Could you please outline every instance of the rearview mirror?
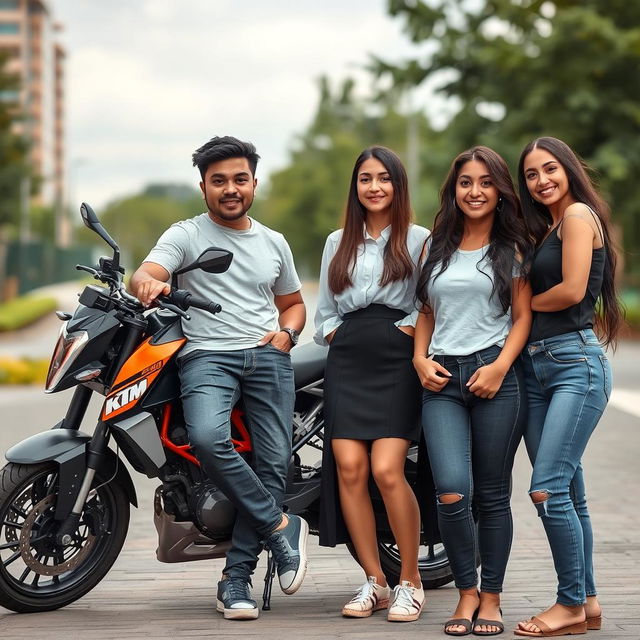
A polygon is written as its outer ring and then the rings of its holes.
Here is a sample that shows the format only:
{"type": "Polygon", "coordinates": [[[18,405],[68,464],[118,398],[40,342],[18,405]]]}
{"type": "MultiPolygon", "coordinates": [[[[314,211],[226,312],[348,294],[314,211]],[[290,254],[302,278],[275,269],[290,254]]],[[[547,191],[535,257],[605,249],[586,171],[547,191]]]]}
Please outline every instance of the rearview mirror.
{"type": "Polygon", "coordinates": [[[120,253],[118,245],[104,228],[90,205],[83,202],[80,207],[80,211],[83,222],[87,227],[99,235],[114,251],[113,263],[116,271],[119,269],[120,261],[120,253]]]}
{"type": "Polygon", "coordinates": [[[200,255],[196,261],[176,271],[174,275],[179,275],[198,268],[208,273],[222,273],[227,271],[233,259],[233,253],[227,250],[216,247],[209,247],[200,255]]]}

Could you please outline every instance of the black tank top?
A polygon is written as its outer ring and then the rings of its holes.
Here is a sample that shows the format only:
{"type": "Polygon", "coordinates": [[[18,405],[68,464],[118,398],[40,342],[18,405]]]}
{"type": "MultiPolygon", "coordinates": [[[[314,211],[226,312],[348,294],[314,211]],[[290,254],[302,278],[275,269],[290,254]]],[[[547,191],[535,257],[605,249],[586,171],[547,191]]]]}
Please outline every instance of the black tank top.
{"type": "MultiPolygon", "coordinates": [[[[601,292],[606,254],[604,246],[592,251],[592,258],[586,293],[582,301],[563,310],[554,312],[533,312],[533,322],[529,340],[531,342],[571,332],[593,327],[595,304],[601,292]]],[[[531,268],[530,279],[533,295],[541,294],[562,281],[562,242],[558,235],[559,224],[541,244],[535,252],[531,268]]]]}

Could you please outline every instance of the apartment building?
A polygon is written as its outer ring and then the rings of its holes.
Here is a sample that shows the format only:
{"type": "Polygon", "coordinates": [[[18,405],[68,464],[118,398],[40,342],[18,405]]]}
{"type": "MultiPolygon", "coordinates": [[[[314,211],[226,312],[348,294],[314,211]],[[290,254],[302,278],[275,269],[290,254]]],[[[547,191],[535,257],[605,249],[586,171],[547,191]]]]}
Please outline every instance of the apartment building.
{"type": "Polygon", "coordinates": [[[40,182],[39,194],[36,199],[38,203],[54,206],[60,217],[57,226],[58,243],[64,245],[68,237],[68,230],[63,212],[65,197],[65,129],[64,125],[65,105],[64,76],[65,50],[56,39],[56,34],[60,29],[53,19],[50,3],[43,0],[0,0],[0,49],[7,57],[6,70],[17,75],[20,80],[20,90],[9,95],[5,94],[0,99],[18,103],[25,117],[15,126],[27,135],[31,142],[31,163],[40,182]]]}

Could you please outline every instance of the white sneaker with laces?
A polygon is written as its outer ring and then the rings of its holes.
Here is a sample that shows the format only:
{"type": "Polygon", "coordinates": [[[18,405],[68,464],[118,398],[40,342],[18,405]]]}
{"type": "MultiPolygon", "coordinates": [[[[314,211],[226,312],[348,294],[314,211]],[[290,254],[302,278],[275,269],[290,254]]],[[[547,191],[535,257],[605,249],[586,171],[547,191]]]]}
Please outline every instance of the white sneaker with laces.
{"type": "Polygon", "coordinates": [[[390,596],[390,588],[387,586],[381,586],[377,584],[377,580],[374,576],[369,576],[366,582],[349,602],[345,604],[342,610],[342,615],[348,617],[355,617],[362,618],[371,616],[374,611],[387,608],[390,596]]]}
{"type": "Polygon", "coordinates": [[[394,588],[392,601],[389,607],[387,619],[390,621],[404,622],[417,620],[420,615],[425,599],[424,591],[421,587],[414,587],[410,581],[402,581],[402,583],[394,588]]]}

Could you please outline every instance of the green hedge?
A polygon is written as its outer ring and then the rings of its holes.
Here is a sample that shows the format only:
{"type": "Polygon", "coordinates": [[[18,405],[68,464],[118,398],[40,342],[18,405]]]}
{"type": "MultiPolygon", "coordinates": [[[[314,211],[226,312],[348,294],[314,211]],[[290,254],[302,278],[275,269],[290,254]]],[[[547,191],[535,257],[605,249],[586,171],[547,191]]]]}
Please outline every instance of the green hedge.
{"type": "Polygon", "coordinates": [[[629,305],[626,309],[626,321],[631,328],[635,331],[640,331],[640,306],[633,306],[629,305]]]}
{"type": "Polygon", "coordinates": [[[0,331],[11,331],[25,327],[47,314],[55,310],[57,306],[57,302],[55,298],[51,297],[21,296],[6,303],[0,304],[0,331]]]}

